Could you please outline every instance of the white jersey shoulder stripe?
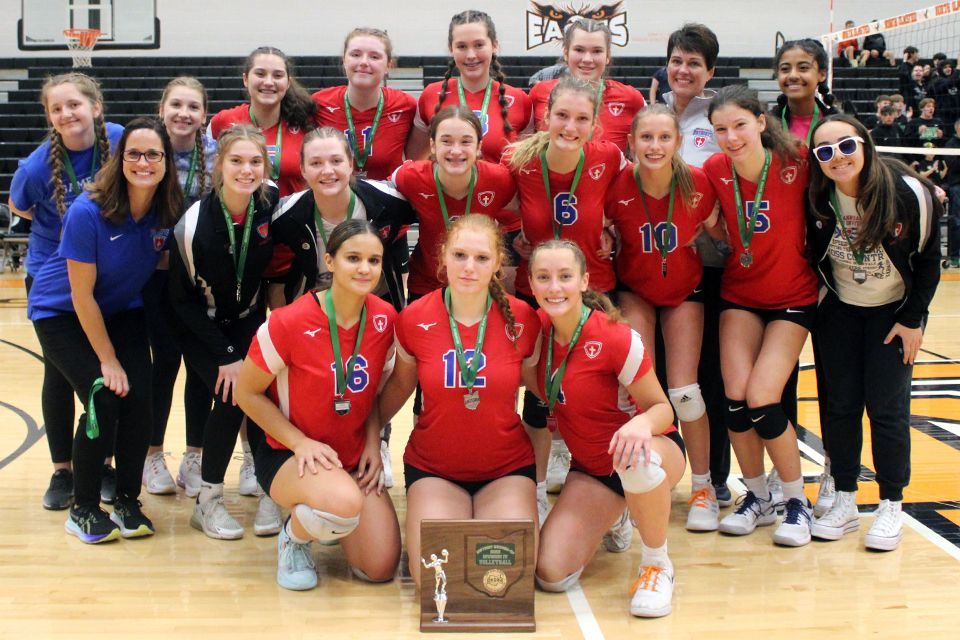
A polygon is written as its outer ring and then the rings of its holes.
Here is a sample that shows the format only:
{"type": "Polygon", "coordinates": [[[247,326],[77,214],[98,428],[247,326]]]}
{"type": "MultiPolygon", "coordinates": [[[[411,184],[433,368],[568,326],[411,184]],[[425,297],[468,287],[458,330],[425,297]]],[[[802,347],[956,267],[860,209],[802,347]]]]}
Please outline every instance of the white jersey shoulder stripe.
{"type": "Polygon", "coordinates": [[[381,180],[372,180],[368,179],[363,181],[369,185],[374,187],[383,193],[400,200],[406,201],[406,198],[396,189],[394,184],[389,181],[381,180]]]}
{"type": "Polygon", "coordinates": [[[186,212],[176,226],[174,233],[177,242],[191,281],[196,282],[196,273],[195,262],[193,252],[193,243],[199,218],[201,201],[197,201],[186,212]]]}
{"type": "Polygon", "coordinates": [[[299,201],[309,190],[305,190],[303,191],[297,192],[284,197],[280,200],[271,218],[271,221],[275,221],[284,214],[295,206],[299,201]]]}
{"type": "Polygon", "coordinates": [[[915,178],[911,176],[903,176],[904,180],[917,196],[919,212],[919,230],[918,251],[922,252],[931,234],[932,218],[932,214],[931,210],[932,206],[931,196],[925,187],[915,178]]]}
{"type": "Polygon", "coordinates": [[[257,332],[257,337],[264,360],[272,374],[277,375],[286,368],[286,364],[280,356],[270,336],[269,327],[270,320],[266,320],[259,328],[257,332]]]}
{"type": "Polygon", "coordinates": [[[634,381],[642,363],[644,354],[644,347],[640,334],[631,329],[631,342],[627,356],[618,376],[618,379],[621,385],[628,386],[634,381]]]}

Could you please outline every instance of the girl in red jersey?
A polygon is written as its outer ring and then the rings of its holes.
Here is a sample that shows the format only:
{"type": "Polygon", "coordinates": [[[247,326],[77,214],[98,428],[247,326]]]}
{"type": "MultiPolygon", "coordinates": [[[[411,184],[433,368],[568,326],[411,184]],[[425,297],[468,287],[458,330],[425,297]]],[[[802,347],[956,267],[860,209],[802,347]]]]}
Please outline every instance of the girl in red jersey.
{"type": "Polygon", "coordinates": [[[513,178],[506,167],[478,159],[481,143],[481,122],[474,112],[465,107],[453,105],[445,108],[431,121],[429,131],[431,155],[434,159],[406,163],[397,169],[392,178],[398,190],[413,205],[419,220],[419,240],[411,258],[408,284],[411,301],[439,288],[437,247],[441,244],[451,222],[461,216],[476,212],[494,218],[507,230],[519,226],[515,213],[502,209],[514,199],[516,191],[513,178]]]}
{"type": "Polygon", "coordinates": [[[537,582],[544,591],[562,592],[576,583],[605,532],[620,518],[626,506],[643,540],[640,572],[634,586],[630,610],[633,615],[645,617],[665,616],[672,610],[673,568],[667,552],[666,535],[670,512],[670,491],[683,475],[685,464],[682,441],[672,424],[673,412],[657,378],[640,336],[623,323],[607,297],[590,290],[585,256],[578,246],[569,240],[551,240],[539,245],[532,254],[530,284],[538,301],[544,350],[538,366],[524,368],[524,383],[535,390],[547,404],[572,453],[571,470],[557,502],[543,526],[536,572],[537,582]]]}
{"type": "MultiPolygon", "coordinates": [[[[583,18],[571,22],[564,32],[563,43],[563,59],[567,64],[570,75],[595,84],[599,98],[597,105],[598,126],[595,135],[597,139],[611,141],[626,153],[631,123],[634,116],[646,103],[641,93],[635,88],[604,77],[607,68],[611,61],[611,47],[612,33],[606,23],[583,18]]],[[[530,98],[533,106],[535,126],[540,130],[546,129],[545,115],[550,92],[559,80],[550,80],[537,83],[530,91],[530,98]]]]}
{"type": "Polygon", "coordinates": [[[317,127],[330,126],[347,134],[353,151],[354,164],[358,177],[386,180],[403,161],[404,149],[411,130],[416,110],[416,100],[403,91],[384,86],[385,78],[394,61],[391,41],[386,32],[380,29],[361,27],[351,31],[345,39],[342,64],[349,84],[322,89],[312,95],[316,108],[317,127]]]}
{"type": "Polygon", "coordinates": [[[715,193],[702,169],[688,167],[679,154],[682,143],[675,111],[665,105],[655,104],[642,109],[634,119],[629,143],[638,164],[623,171],[608,191],[606,215],[616,226],[620,240],[616,261],[619,282],[618,301],[628,321],[642,336],[645,344],[654,345],[657,322],[661,324],[664,337],[668,395],[681,422],[689,453],[692,473],[692,486],[687,528],[694,531],[712,531],[718,528],[718,503],[711,481],[709,465],[710,447],[709,424],[697,377],[703,331],[703,300],[696,290],[704,271],[693,242],[705,226],[718,232],[714,210],[715,193]]]}
{"type": "Polygon", "coordinates": [[[342,538],[341,545],[355,575],[372,583],[392,580],[400,555],[400,527],[390,496],[382,491],[379,424],[376,415],[376,397],[381,378],[388,377],[393,358],[393,335],[396,313],[392,306],[372,293],[380,277],[385,246],[374,228],[362,219],[349,219],[331,233],[324,259],[334,279],[326,292],[315,291],[274,312],[256,333],[237,382],[237,404],[266,432],[266,444],[257,449],[256,466],[260,483],[279,505],[292,509],[278,540],[278,583],[286,589],[303,590],[316,587],[317,577],[310,551],[312,539],[328,542],[342,538]]]}
{"type": "Polygon", "coordinates": [[[498,162],[506,146],[524,132],[532,129],[532,112],[529,97],[520,89],[507,85],[497,56],[499,47],[494,24],[489,15],[481,11],[467,10],[452,17],[448,32],[448,46],[451,56],[443,81],[429,84],[420,95],[414,127],[407,150],[407,158],[424,159],[428,152],[428,127],[430,122],[444,107],[457,104],[472,109],[482,123],[482,138],[481,151],[486,160],[498,162]],[[459,71],[459,78],[451,78],[454,68],[459,71]]]}
{"type": "Polygon", "coordinates": [[[420,576],[420,523],[422,519],[535,519],[537,514],[534,454],[514,407],[523,362],[530,366],[537,361],[538,319],[530,306],[506,294],[497,274],[505,259],[505,246],[496,224],[486,216],[471,214],[454,221],[441,250],[443,276],[450,283],[407,306],[397,321],[398,358],[394,372],[382,394],[380,404],[381,419],[387,420],[403,405],[419,381],[423,394],[423,410],[403,453],[407,495],[407,545],[410,573],[418,584],[420,576]]]}
{"type": "Polygon", "coordinates": [[[718,92],[707,110],[722,152],[711,156],[703,166],[720,201],[732,251],[726,262],[721,285],[722,308],[720,322],[721,367],[727,396],[727,427],[748,491],[735,511],[720,521],[720,531],[735,535],[749,534],[758,526],[773,525],[777,519],[763,467],[764,449],[770,455],[782,481],[785,517],[772,538],[778,545],[800,546],[810,542],[811,505],[804,495],[797,438],[780,403],[784,386],[794,367],[813,321],[817,298],[817,281],[805,256],[805,202],[809,168],[798,144],[776,125],[769,126],[755,92],[743,86],[727,86],[718,92]]]}

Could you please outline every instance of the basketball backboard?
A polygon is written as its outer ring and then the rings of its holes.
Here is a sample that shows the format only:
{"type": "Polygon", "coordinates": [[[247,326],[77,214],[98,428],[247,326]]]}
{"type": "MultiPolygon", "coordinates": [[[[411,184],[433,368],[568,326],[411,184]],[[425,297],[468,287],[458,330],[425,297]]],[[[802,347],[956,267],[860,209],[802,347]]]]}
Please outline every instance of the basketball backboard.
{"type": "Polygon", "coordinates": [[[18,23],[18,45],[21,50],[54,50],[67,48],[63,30],[69,28],[95,28],[102,31],[96,49],[159,49],[159,22],[156,16],[156,0],[21,0],[21,17],[18,23]]]}

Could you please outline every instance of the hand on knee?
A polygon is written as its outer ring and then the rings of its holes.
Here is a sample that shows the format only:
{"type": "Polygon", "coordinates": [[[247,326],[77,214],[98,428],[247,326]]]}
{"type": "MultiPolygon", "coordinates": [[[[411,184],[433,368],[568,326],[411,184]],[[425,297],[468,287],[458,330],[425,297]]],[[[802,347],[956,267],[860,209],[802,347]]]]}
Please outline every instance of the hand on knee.
{"type": "Polygon", "coordinates": [[[315,539],[321,542],[333,541],[346,536],[353,532],[359,524],[359,514],[349,517],[344,517],[315,509],[305,504],[296,504],[293,509],[296,518],[307,532],[315,539]]]}
{"type": "Polygon", "coordinates": [[[649,460],[642,460],[638,466],[631,466],[623,471],[618,471],[624,491],[629,493],[640,494],[646,493],[654,489],[662,483],[666,477],[666,473],[662,468],[662,457],[655,451],[650,451],[649,460]]]}
{"type": "Polygon", "coordinates": [[[674,408],[678,419],[683,423],[696,421],[706,413],[706,407],[699,384],[695,383],[674,389],[669,389],[668,393],[670,401],[674,408]]]}
{"type": "Polygon", "coordinates": [[[747,413],[750,425],[763,440],[774,440],[785,432],[788,426],[789,422],[779,402],[759,407],[749,408],[747,413]]]}
{"type": "Polygon", "coordinates": [[[556,581],[549,581],[541,578],[539,574],[535,574],[535,580],[540,589],[547,592],[560,593],[566,591],[577,583],[583,571],[583,566],[580,569],[556,581]]]}

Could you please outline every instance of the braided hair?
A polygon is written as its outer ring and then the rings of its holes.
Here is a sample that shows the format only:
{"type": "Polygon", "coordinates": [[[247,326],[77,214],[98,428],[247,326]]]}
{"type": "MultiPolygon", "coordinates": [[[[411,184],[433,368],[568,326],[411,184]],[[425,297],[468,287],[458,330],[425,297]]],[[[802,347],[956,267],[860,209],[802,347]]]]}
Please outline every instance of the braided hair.
{"type": "MultiPolygon", "coordinates": [[[[201,99],[203,111],[202,120],[205,120],[208,112],[208,94],[203,84],[196,78],[189,76],[179,76],[169,81],[165,87],[158,108],[162,118],[163,108],[172,90],[177,87],[183,87],[197,92],[201,99]]],[[[206,155],[202,122],[195,134],[195,148],[198,153],[198,172],[197,193],[198,197],[202,197],[207,189],[206,155]]],[[[187,198],[191,195],[184,193],[187,198]]]]}

